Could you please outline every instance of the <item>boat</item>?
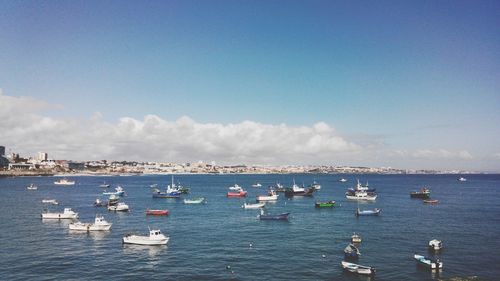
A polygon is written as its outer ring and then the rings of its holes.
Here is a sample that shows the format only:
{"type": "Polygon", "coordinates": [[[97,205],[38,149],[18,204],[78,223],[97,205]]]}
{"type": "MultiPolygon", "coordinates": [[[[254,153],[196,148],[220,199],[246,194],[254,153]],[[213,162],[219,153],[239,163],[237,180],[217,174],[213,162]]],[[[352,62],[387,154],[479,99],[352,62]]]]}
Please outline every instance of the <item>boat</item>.
{"type": "Polygon", "coordinates": [[[76,219],[80,216],[77,215],[79,214],[75,212],[70,208],[64,208],[64,211],[61,213],[52,213],[47,211],[42,213],[41,215],[42,219],[76,219]]]}
{"type": "Polygon", "coordinates": [[[263,209],[261,209],[261,212],[259,216],[258,216],[260,220],[288,220],[288,217],[290,213],[283,213],[275,215],[269,214],[265,214],[263,209]]]}
{"type": "Polygon", "coordinates": [[[461,177],[457,180],[463,182],[467,181],[467,179],[463,177],[461,177]]]}
{"type": "Polygon", "coordinates": [[[252,184],[252,187],[258,188],[259,187],[263,187],[261,186],[263,185],[258,182],[254,182],[256,183],[252,184]]]}
{"type": "Polygon", "coordinates": [[[161,216],[165,216],[169,214],[169,211],[167,210],[157,210],[147,209],[146,211],[146,215],[152,215],[161,216]]]}
{"type": "Polygon", "coordinates": [[[328,201],[316,201],[315,203],[315,207],[317,208],[330,207],[334,207],[334,206],[336,202],[332,200],[328,201]]]}
{"type": "Polygon", "coordinates": [[[110,195],[123,196],[125,193],[124,189],[120,186],[118,186],[115,188],[115,192],[103,192],[103,195],[110,195]]]}
{"type": "Polygon", "coordinates": [[[273,190],[271,190],[273,189],[269,190],[268,195],[260,195],[256,196],[256,200],[259,201],[275,201],[277,200],[279,195],[273,190]]]}
{"type": "Polygon", "coordinates": [[[430,190],[428,188],[424,187],[419,191],[414,191],[410,193],[410,197],[412,198],[429,199],[430,197],[430,190]]]}
{"type": "Polygon", "coordinates": [[[158,189],[155,189],[152,195],[153,198],[180,198],[181,194],[179,191],[174,191],[168,188],[166,192],[162,192],[158,189]]]}
{"type": "Polygon", "coordinates": [[[357,259],[361,254],[359,251],[359,249],[351,243],[352,244],[347,245],[345,249],[344,250],[345,259],[357,259]]]}
{"type": "Polygon", "coordinates": [[[265,207],[265,202],[259,203],[248,203],[247,205],[246,201],[242,206],[242,208],[247,209],[256,209],[265,207]]]}
{"type": "Polygon", "coordinates": [[[103,216],[96,216],[95,219],[94,223],[83,223],[79,221],[78,222],[69,224],[69,228],[70,230],[83,231],[88,231],[86,232],[93,231],[107,231],[111,229],[112,223],[107,222],[104,218],[103,216]]]}
{"type": "Polygon", "coordinates": [[[183,200],[184,204],[200,204],[205,202],[205,198],[203,197],[198,197],[200,198],[186,199],[183,200]]]}
{"type": "Polygon", "coordinates": [[[430,240],[428,244],[429,248],[430,249],[436,251],[438,251],[442,249],[443,247],[442,241],[435,239],[431,240],[430,240]]]}
{"type": "Polygon", "coordinates": [[[377,190],[374,188],[370,188],[368,182],[363,186],[360,182],[358,178],[357,183],[357,185],[353,188],[349,188],[348,191],[353,192],[361,191],[368,192],[374,192],[377,190]]]}
{"type": "Polygon", "coordinates": [[[110,184],[106,184],[106,182],[102,182],[104,183],[98,186],[102,188],[109,188],[110,186],[110,184]]]}
{"type": "Polygon", "coordinates": [[[246,197],[247,193],[247,191],[245,191],[241,190],[243,191],[233,192],[227,192],[227,197],[231,198],[232,197],[246,197]]]}
{"type": "Polygon", "coordinates": [[[376,208],[372,210],[360,210],[358,207],[356,211],[356,216],[378,216],[380,214],[381,210],[382,209],[376,208]]]}
{"type": "Polygon", "coordinates": [[[354,233],[353,234],[351,237],[351,242],[354,243],[361,243],[362,241],[361,237],[358,234],[354,233]]]}
{"type": "Polygon", "coordinates": [[[416,254],[414,254],[414,259],[419,263],[417,264],[431,269],[440,269],[443,267],[443,263],[438,259],[430,258],[420,255],[416,254]]]}
{"type": "Polygon", "coordinates": [[[294,181],[292,187],[285,190],[285,195],[286,197],[301,196],[312,196],[315,190],[314,188],[310,188],[306,189],[303,187],[299,187],[299,186],[295,184],[295,179],[294,181]]]}
{"type": "Polygon", "coordinates": [[[269,189],[272,189],[276,191],[277,192],[285,192],[286,190],[286,189],[281,183],[277,182],[274,186],[269,186],[269,189]]]}
{"type": "Polygon", "coordinates": [[[430,204],[438,204],[439,202],[439,200],[433,199],[427,199],[423,200],[423,203],[430,204]]]}
{"type": "Polygon", "coordinates": [[[321,189],[321,185],[315,181],[313,181],[313,183],[308,187],[311,188],[312,188],[316,190],[320,190],[321,189]]]}
{"type": "Polygon", "coordinates": [[[103,201],[98,198],[97,198],[94,203],[93,205],[96,207],[103,207],[107,205],[108,205],[108,201],[103,201]]]}
{"type": "Polygon", "coordinates": [[[74,185],[75,183],[75,181],[71,181],[65,178],[61,178],[63,179],[60,179],[54,182],[55,185],[74,185]]]}
{"type": "Polygon", "coordinates": [[[347,192],[346,193],[346,198],[350,200],[370,201],[375,201],[377,197],[377,195],[378,194],[364,191],[357,191],[353,192],[349,191],[347,192]]]}
{"type": "Polygon", "coordinates": [[[150,187],[153,188],[157,188],[158,186],[158,184],[154,183],[156,184],[151,184],[150,187]]]}
{"type": "Polygon", "coordinates": [[[129,211],[129,206],[123,202],[119,202],[115,205],[108,205],[108,210],[111,211],[121,211],[125,212],[129,211]]]}
{"type": "Polygon", "coordinates": [[[377,270],[373,267],[360,265],[344,261],[342,261],[341,264],[344,270],[346,270],[350,272],[355,273],[362,275],[374,275],[376,271],[377,270]]]}
{"type": "Polygon", "coordinates": [[[348,181],[344,178],[342,178],[338,181],[341,182],[346,182],[348,181]]]}
{"type": "Polygon", "coordinates": [[[237,184],[233,184],[235,185],[229,187],[229,190],[234,191],[243,191],[243,188],[237,184]]]}
{"type": "Polygon", "coordinates": [[[27,190],[36,190],[39,188],[37,186],[32,183],[33,184],[30,184],[27,188],[27,190]]]}
{"type": "Polygon", "coordinates": [[[116,194],[111,194],[109,197],[108,206],[117,205],[119,200],[119,196],[115,195],[116,194]]]}
{"type": "Polygon", "coordinates": [[[158,229],[151,230],[150,228],[149,232],[149,236],[145,236],[130,234],[125,235],[122,240],[123,243],[126,244],[149,245],[165,245],[169,242],[169,237],[167,237],[161,233],[162,232],[158,229]]]}
{"type": "Polygon", "coordinates": [[[44,199],[40,202],[47,204],[57,205],[59,204],[57,200],[53,199],[44,199]]]}
{"type": "Polygon", "coordinates": [[[178,192],[181,194],[185,194],[189,193],[189,188],[185,187],[183,187],[180,183],[179,181],[177,185],[174,183],[174,177],[172,174],[171,180],[171,184],[167,186],[167,193],[171,193],[178,192]]]}

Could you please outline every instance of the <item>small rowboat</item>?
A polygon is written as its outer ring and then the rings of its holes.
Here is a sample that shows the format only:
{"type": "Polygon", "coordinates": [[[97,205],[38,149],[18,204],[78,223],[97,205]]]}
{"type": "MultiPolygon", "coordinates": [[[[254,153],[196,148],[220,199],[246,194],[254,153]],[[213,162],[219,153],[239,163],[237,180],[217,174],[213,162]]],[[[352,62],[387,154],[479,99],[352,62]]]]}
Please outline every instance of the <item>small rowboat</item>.
{"type": "Polygon", "coordinates": [[[264,213],[264,212],[261,208],[261,214],[258,216],[260,220],[288,220],[288,217],[290,213],[284,213],[275,215],[265,214],[264,213]]]}
{"type": "Polygon", "coordinates": [[[200,198],[186,199],[183,200],[184,204],[200,204],[205,202],[205,198],[203,197],[198,197],[200,198]]]}
{"type": "Polygon", "coordinates": [[[439,202],[439,200],[433,199],[427,199],[422,201],[425,203],[428,204],[438,204],[439,202]]]}
{"type": "Polygon", "coordinates": [[[423,255],[414,254],[414,259],[419,263],[417,264],[431,269],[440,269],[443,267],[443,263],[438,259],[434,259],[422,256],[423,255]]]}
{"type": "Polygon", "coordinates": [[[336,202],[332,200],[328,201],[319,201],[315,202],[315,206],[316,208],[329,207],[334,207],[334,206],[336,202]]]}
{"type": "Polygon", "coordinates": [[[375,274],[376,271],[374,267],[365,266],[347,262],[346,261],[342,261],[341,264],[344,270],[355,273],[363,275],[371,275],[375,274]]]}
{"type": "Polygon", "coordinates": [[[247,209],[256,209],[265,207],[265,202],[261,202],[263,203],[248,203],[250,204],[244,203],[242,206],[242,208],[247,209]]]}
{"type": "Polygon", "coordinates": [[[227,197],[246,197],[247,193],[247,191],[240,191],[238,192],[229,192],[227,193],[227,197]]]}
{"type": "Polygon", "coordinates": [[[161,216],[165,216],[169,214],[169,211],[167,210],[152,210],[148,209],[147,211],[146,209],[146,215],[152,215],[161,216]]]}
{"type": "Polygon", "coordinates": [[[356,216],[378,216],[380,214],[381,210],[382,209],[376,208],[372,210],[360,210],[359,207],[356,211],[356,216]]]}

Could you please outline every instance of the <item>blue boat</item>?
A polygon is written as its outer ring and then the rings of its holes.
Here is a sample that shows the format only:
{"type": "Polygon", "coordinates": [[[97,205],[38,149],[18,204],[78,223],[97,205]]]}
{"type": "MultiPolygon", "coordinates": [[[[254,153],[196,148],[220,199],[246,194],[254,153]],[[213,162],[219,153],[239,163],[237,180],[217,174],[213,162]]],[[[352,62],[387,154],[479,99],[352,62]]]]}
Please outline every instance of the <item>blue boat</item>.
{"type": "Polygon", "coordinates": [[[372,210],[360,210],[358,207],[356,211],[356,216],[378,216],[380,214],[381,210],[382,209],[376,208],[372,210]]]}
{"type": "Polygon", "coordinates": [[[153,192],[152,197],[155,198],[180,198],[181,194],[182,193],[177,191],[171,192],[159,192],[161,191],[157,189],[153,192]]]}
{"type": "Polygon", "coordinates": [[[290,213],[285,213],[274,215],[268,214],[264,214],[264,212],[261,208],[261,214],[259,215],[259,219],[262,220],[288,220],[288,217],[290,213]]]}
{"type": "Polygon", "coordinates": [[[350,244],[344,249],[345,259],[353,260],[351,259],[357,259],[361,253],[360,253],[358,248],[352,244],[350,244]]]}

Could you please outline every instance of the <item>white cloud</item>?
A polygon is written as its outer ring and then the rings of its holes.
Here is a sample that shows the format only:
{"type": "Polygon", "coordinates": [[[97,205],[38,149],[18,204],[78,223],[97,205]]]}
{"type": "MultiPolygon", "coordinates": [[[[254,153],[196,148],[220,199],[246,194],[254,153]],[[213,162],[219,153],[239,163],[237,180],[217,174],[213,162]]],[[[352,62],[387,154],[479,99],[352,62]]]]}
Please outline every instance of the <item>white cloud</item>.
{"type": "Polygon", "coordinates": [[[423,149],[415,151],[410,155],[415,158],[432,159],[464,159],[464,160],[473,158],[471,154],[467,151],[466,150],[456,151],[451,151],[444,149],[431,150],[429,149],[423,149]]]}
{"type": "Polygon", "coordinates": [[[317,123],[312,126],[295,127],[284,124],[273,125],[249,121],[233,124],[199,123],[186,116],[173,121],[166,120],[154,115],[147,115],[141,120],[128,117],[120,118],[116,124],[103,121],[102,114],[97,112],[85,120],[46,117],[39,113],[42,109],[58,109],[58,106],[30,98],[4,96],[0,91],[0,129],[2,133],[2,144],[27,155],[40,151],[48,152],[50,156],[59,159],[89,160],[96,159],[115,159],[165,161],[194,161],[200,159],[222,163],[254,163],[269,164],[332,163],[337,155],[361,152],[362,147],[339,136],[333,128],[324,122],[317,123]]]}

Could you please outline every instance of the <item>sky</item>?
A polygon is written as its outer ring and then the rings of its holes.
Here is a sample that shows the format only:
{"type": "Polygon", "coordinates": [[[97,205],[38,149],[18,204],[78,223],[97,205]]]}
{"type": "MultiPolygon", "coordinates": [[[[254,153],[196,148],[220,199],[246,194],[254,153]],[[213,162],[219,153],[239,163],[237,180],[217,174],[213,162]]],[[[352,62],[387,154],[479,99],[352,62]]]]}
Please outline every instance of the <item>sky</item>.
{"type": "Polygon", "coordinates": [[[54,159],[92,160],[96,159],[181,162],[203,161],[224,164],[295,165],[343,165],[421,169],[500,171],[500,1],[274,1],[0,1],[0,143],[10,151],[28,156],[44,150],[54,159]]]}

